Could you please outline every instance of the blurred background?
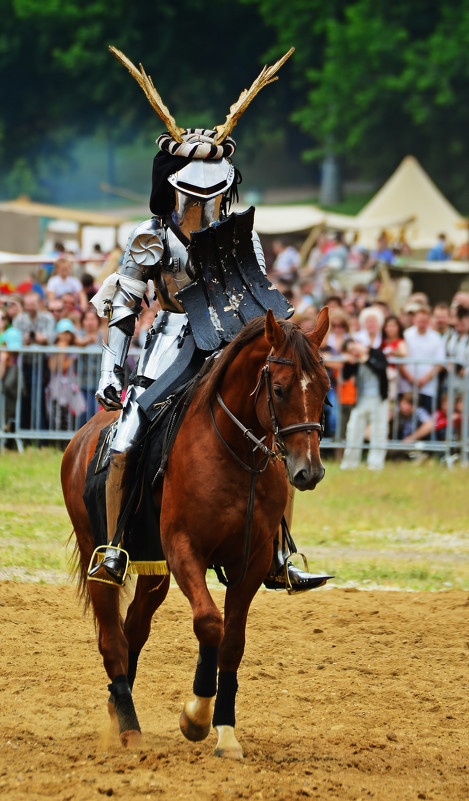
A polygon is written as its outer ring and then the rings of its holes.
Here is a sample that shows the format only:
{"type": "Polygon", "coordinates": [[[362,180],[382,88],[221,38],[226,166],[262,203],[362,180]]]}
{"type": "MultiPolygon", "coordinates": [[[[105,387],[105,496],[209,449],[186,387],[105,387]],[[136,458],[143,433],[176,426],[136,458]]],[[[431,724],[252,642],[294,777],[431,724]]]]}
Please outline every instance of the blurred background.
{"type": "Polygon", "coordinates": [[[61,204],[85,204],[108,209],[131,201],[147,204],[155,140],[164,127],[127,71],[107,52],[108,44],[116,45],[135,63],[141,61],[179,124],[208,127],[221,123],[242,89],[250,85],[264,63],[271,63],[293,45],[297,51],[280,72],[279,82],[260,93],[234,131],[238,146],[236,162],[244,176],[243,197],[247,202],[311,201],[352,213],[357,212],[405,157],[413,154],[459,212],[469,215],[469,192],[465,171],[468,154],[469,3],[465,0],[424,0],[390,3],[373,0],[320,2],[313,0],[220,0],[214,7],[199,0],[164,3],[159,0],[40,0],[0,0],[0,201],[27,194],[32,200],[61,204]]]}

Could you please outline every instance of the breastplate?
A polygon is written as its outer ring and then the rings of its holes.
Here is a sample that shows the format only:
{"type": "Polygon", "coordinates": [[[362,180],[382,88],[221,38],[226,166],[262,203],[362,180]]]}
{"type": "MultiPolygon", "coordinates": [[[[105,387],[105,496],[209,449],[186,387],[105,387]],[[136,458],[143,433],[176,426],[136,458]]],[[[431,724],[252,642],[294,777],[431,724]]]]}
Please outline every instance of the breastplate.
{"type": "Polygon", "coordinates": [[[165,256],[159,272],[159,277],[155,284],[156,292],[161,308],[164,310],[182,313],[184,311],[181,305],[174,297],[177,292],[194,281],[187,272],[188,264],[190,273],[190,262],[188,253],[185,247],[173,233],[170,229],[166,229],[166,241],[165,256]]]}

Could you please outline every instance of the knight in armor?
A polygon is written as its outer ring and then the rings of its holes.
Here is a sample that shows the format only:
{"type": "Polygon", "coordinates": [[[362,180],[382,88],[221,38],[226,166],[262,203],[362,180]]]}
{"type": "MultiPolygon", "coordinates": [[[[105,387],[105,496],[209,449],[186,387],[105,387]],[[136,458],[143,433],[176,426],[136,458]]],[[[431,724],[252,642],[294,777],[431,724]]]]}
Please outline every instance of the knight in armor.
{"type": "MultiPolygon", "coordinates": [[[[224,124],[213,129],[182,129],[177,126],[142,67],[138,70],[121,52],[112,47],[111,52],[126,66],[142,87],[159,116],[168,124],[168,131],[157,140],[160,150],[154,158],[150,207],[153,217],[139,225],[130,235],[121,265],[116,273],[108,277],[92,301],[101,315],[108,318],[108,341],[103,347],[101,373],[96,399],[106,411],[121,410],[112,441],[106,490],[107,546],[102,560],[90,569],[88,576],[121,584],[126,570],[126,552],[112,545],[120,516],[129,496],[140,445],[156,415],[155,410],[177,389],[197,374],[208,357],[234,338],[246,322],[272,308],[278,318],[290,317],[294,310],[266,278],[264,256],[258,235],[252,230],[254,208],[242,214],[229,214],[231,203],[237,195],[238,172],[230,162],[236,145],[229,135],[239,116],[260,88],[275,79],[273,75],[290,55],[291,51],[272,67],[264,70],[248,92],[243,92],[238,103],[233,106],[224,124]],[[137,318],[151,279],[161,308],[149,331],[136,369],[131,377],[123,405],[124,369],[137,318]]],[[[324,584],[324,578],[298,569],[289,560],[290,552],[280,538],[266,584],[270,587],[306,590],[324,584]]],[[[291,518],[291,510],[284,515],[291,518]]]]}

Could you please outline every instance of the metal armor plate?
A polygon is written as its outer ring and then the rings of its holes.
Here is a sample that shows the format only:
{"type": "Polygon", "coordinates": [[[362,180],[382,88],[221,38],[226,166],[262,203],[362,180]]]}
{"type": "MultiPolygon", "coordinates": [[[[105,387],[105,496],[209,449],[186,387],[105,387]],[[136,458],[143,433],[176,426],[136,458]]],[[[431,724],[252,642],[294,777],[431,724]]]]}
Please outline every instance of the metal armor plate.
{"type": "Polygon", "coordinates": [[[203,350],[214,350],[231,341],[247,322],[257,316],[265,314],[270,307],[277,318],[290,317],[294,310],[283,296],[271,283],[262,271],[255,254],[252,238],[254,211],[252,207],[242,214],[233,213],[227,219],[192,234],[189,249],[191,260],[196,277],[194,282],[177,293],[176,297],[183,307],[188,316],[197,346],[203,350]]]}

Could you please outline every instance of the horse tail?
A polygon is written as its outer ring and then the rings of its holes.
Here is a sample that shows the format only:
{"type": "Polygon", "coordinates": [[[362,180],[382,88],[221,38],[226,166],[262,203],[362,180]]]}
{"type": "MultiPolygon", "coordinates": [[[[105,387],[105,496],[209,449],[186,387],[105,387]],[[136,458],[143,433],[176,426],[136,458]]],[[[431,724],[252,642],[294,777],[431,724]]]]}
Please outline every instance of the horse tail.
{"type": "MultiPolygon", "coordinates": [[[[83,612],[85,613],[90,606],[91,601],[88,588],[87,573],[87,568],[83,563],[78,543],[75,537],[75,540],[72,553],[69,560],[70,571],[72,578],[76,580],[77,587],[76,588],[78,596],[83,605],[83,612]]],[[[73,529],[67,541],[67,545],[70,543],[75,534],[75,530],[73,529]]]]}

